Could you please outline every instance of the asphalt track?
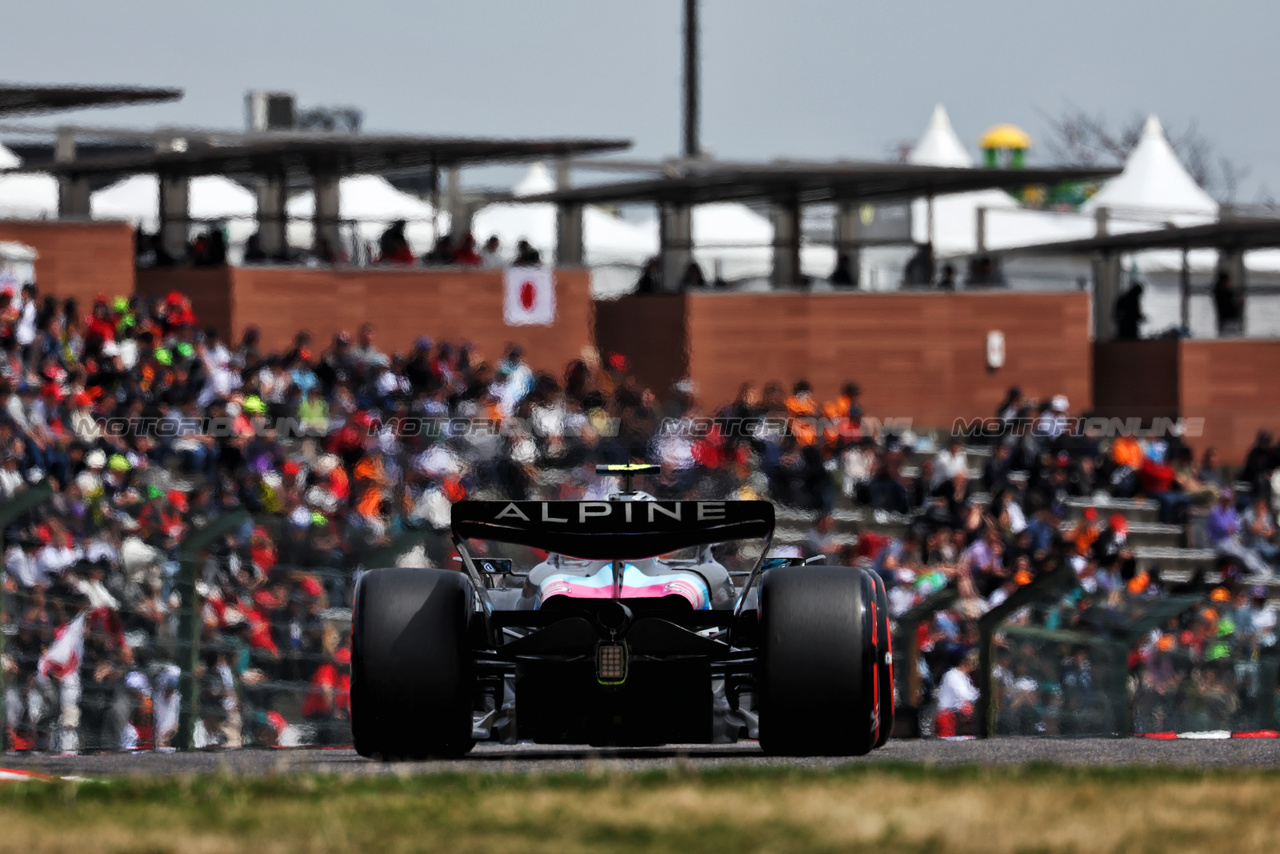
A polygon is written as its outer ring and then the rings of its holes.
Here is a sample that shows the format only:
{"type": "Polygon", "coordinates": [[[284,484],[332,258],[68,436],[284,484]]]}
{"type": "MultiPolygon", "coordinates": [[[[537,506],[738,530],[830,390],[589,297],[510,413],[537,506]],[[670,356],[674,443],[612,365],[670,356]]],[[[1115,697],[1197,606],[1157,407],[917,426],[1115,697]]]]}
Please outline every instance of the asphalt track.
{"type": "Polygon", "coordinates": [[[515,746],[481,745],[462,760],[407,763],[382,763],[365,760],[348,749],[270,749],[199,753],[153,753],[70,756],[11,754],[0,756],[0,767],[27,770],[53,776],[105,777],[139,775],[146,777],[207,774],[254,775],[311,773],[346,775],[392,774],[397,775],[449,772],[510,773],[543,773],[585,771],[622,771],[688,768],[783,766],[806,768],[836,767],[852,763],[901,763],[1002,766],[1036,763],[1094,766],[1134,766],[1163,765],[1186,768],[1280,768],[1280,739],[1173,740],[1004,738],[987,741],[894,741],[865,758],[766,758],[753,743],[718,746],[700,745],[606,750],[524,744],[515,746]]]}

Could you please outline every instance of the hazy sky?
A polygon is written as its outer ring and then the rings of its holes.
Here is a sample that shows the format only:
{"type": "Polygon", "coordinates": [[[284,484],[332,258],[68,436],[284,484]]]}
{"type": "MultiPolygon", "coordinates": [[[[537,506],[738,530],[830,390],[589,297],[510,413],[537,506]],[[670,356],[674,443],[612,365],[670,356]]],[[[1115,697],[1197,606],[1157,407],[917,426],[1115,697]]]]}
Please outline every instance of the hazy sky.
{"type": "MultiPolygon", "coordinates": [[[[961,137],[972,148],[985,127],[1007,120],[1043,137],[1048,115],[1074,105],[1119,123],[1138,113],[1157,112],[1170,130],[1195,120],[1219,152],[1253,171],[1238,200],[1251,202],[1262,187],[1280,197],[1280,3],[1275,0],[1072,0],[925,2],[921,0],[703,0],[703,143],[720,157],[884,157],[895,143],[918,137],[935,102],[944,102],[961,137]]],[[[2,80],[25,82],[176,85],[187,91],[178,104],[70,114],[61,120],[100,124],[242,126],[244,91],[253,88],[294,90],[301,105],[352,103],[365,109],[367,130],[486,135],[600,135],[633,138],[637,157],[676,154],[680,143],[681,0],[472,0],[468,2],[365,0],[219,0],[200,4],[182,0],[43,0],[7,4],[2,80]]]]}

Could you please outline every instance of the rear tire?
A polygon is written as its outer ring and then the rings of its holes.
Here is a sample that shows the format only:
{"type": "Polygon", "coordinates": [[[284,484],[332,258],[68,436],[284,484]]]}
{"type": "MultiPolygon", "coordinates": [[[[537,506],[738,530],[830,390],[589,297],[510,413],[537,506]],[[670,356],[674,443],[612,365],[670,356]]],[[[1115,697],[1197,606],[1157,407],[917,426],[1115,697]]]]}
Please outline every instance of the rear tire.
{"type": "Polygon", "coordinates": [[[445,570],[396,568],[369,571],[358,581],[353,608],[351,714],[355,750],[362,756],[392,760],[434,757],[453,758],[464,754],[472,748],[472,703],[475,691],[473,661],[467,638],[473,591],[470,579],[461,573],[445,570]]]}
{"type": "Polygon", "coordinates": [[[879,733],[875,741],[874,747],[879,748],[884,746],[891,736],[895,720],[894,679],[891,634],[887,596],[887,592],[883,579],[875,572],[866,570],[875,587],[876,614],[876,666],[879,689],[879,733]]]}
{"type": "Polygon", "coordinates": [[[762,749],[770,755],[864,755],[873,748],[872,716],[874,697],[874,628],[863,592],[865,578],[861,572],[845,567],[802,566],[767,570],[761,580],[759,598],[760,643],[757,682],[759,710],[759,738],[762,749]]]}

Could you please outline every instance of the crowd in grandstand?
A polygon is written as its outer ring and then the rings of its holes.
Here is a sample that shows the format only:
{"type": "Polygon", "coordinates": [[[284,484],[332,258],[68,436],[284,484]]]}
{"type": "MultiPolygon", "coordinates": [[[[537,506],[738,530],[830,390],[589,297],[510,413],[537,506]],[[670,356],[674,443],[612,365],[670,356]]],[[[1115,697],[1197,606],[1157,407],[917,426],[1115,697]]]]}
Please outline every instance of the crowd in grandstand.
{"type": "MultiPolygon", "coordinates": [[[[1013,389],[997,415],[1003,423],[1036,425],[995,438],[988,456],[970,455],[960,438],[946,440],[916,468],[924,439],[864,419],[860,389],[853,382],[824,402],[807,383],[744,385],[735,399],[707,410],[690,382],[656,390],[638,384],[624,356],[585,350],[559,374],[534,371],[518,346],[487,355],[464,343],[418,339],[408,352],[385,352],[371,324],[322,342],[301,331],[283,351],[266,351],[252,327],[234,342],[202,326],[184,294],[59,302],[25,288],[0,309],[0,498],[12,498],[43,481],[54,493],[4,530],[6,740],[12,749],[143,749],[173,745],[181,700],[176,655],[178,549],[185,536],[220,514],[243,509],[250,519],[201,555],[197,577],[204,604],[195,743],[205,747],[345,741],[350,655],[343,622],[357,572],[373,551],[413,541],[412,562],[451,566],[446,532],[451,504],[468,495],[579,499],[597,488],[593,464],[642,460],[661,462],[663,472],[645,487],[659,497],[710,496],[766,497],[815,518],[803,550],[881,573],[896,617],[945,586],[959,595],[921,631],[922,678],[947,732],[963,732],[970,717],[976,618],[1063,560],[1070,563],[1081,583],[1067,603],[1013,620],[1077,630],[1170,590],[1157,571],[1138,571],[1123,515],[1068,521],[1070,498],[1140,496],[1158,505],[1163,520],[1184,523],[1198,513],[1228,572],[1214,603],[1153,631],[1137,645],[1144,696],[1192,696],[1179,710],[1230,693],[1239,709],[1245,680],[1224,667],[1275,642],[1275,623],[1249,586],[1268,577],[1276,556],[1270,480],[1278,462],[1266,436],[1244,467],[1250,497],[1235,496],[1211,449],[1196,462],[1178,442],[1097,437],[1069,428],[1070,403],[1062,396],[1034,402],[1013,389]],[[840,536],[831,514],[851,505],[903,521],[899,535],[840,536]]],[[[1035,672],[1009,645],[1000,673],[1010,731],[1068,731],[1071,708],[1091,709],[1087,656],[1075,650],[1035,672]]],[[[1148,701],[1143,713],[1153,720],[1163,713],[1148,701]]]]}
{"type": "MultiPolygon", "coordinates": [[[[469,232],[456,237],[447,232],[440,235],[431,249],[420,256],[415,254],[406,234],[407,220],[396,220],[389,225],[375,242],[354,238],[354,254],[320,236],[313,248],[307,250],[287,247],[273,254],[264,250],[261,232],[255,232],[246,239],[241,261],[245,265],[280,263],[381,265],[386,266],[454,266],[475,268],[536,267],[542,264],[541,253],[525,239],[518,240],[512,253],[505,252],[498,235],[491,235],[482,244],[469,232]]],[[[182,254],[177,256],[166,250],[160,234],[137,230],[135,238],[135,262],[140,268],[169,267],[185,264],[194,267],[224,267],[230,260],[225,223],[216,223],[198,233],[187,243],[182,254]]]]}

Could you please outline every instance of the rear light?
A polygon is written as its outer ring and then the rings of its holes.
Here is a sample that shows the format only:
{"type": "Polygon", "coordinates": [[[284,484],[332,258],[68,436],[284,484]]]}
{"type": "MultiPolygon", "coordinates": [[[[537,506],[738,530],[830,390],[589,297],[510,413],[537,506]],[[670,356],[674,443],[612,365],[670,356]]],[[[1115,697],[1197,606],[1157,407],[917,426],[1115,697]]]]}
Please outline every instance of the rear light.
{"type": "Polygon", "coordinates": [[[629,658],[629,651],[625,642],[610,642],[602,641],[597,645],[596,658],[597,682],[602,685],[614,686],[623,684],[627,678],[629,658]]]}

